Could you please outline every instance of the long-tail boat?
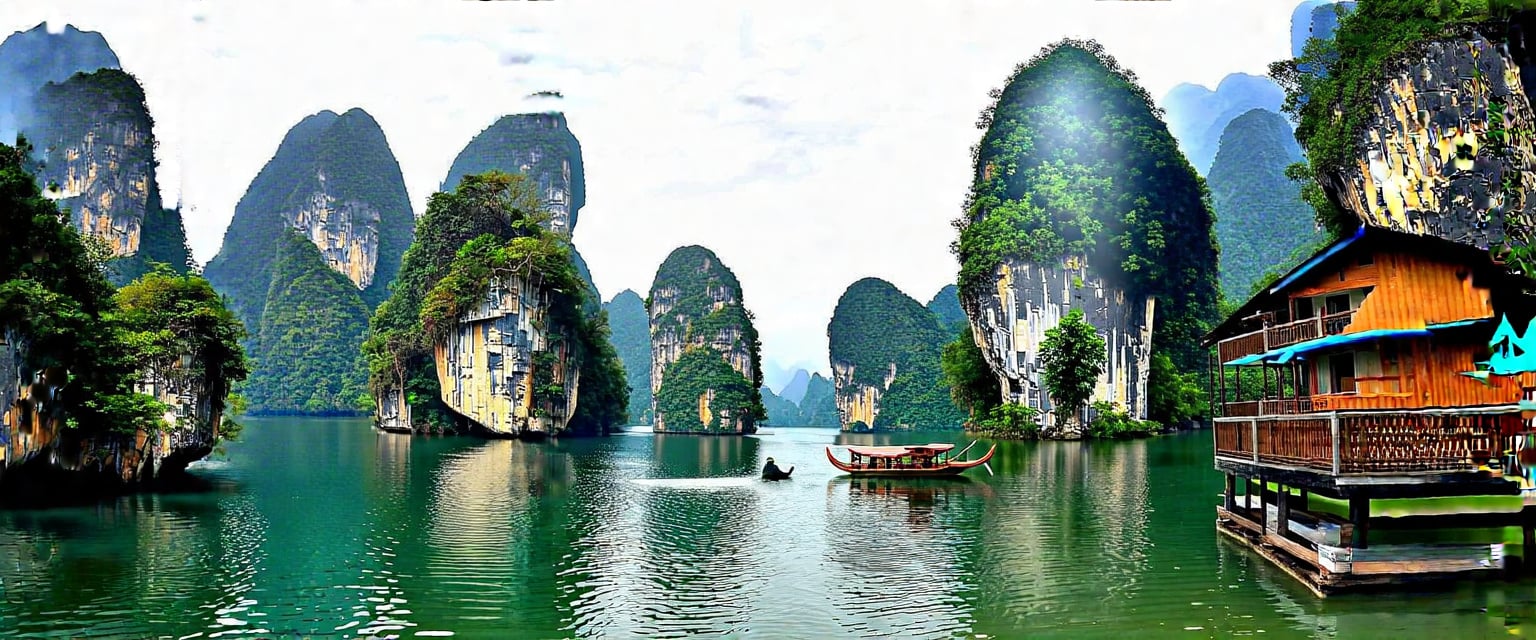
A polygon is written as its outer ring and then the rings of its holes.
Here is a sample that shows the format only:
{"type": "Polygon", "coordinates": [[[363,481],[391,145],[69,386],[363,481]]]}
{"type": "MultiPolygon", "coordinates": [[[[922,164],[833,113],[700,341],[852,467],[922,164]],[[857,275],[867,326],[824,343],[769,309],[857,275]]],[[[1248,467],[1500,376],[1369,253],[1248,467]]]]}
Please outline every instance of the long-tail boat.
{"type": "Polygon", "coordinates": [[[982,456],[975,460],[956,460],[973,446],[974,442],[958,453],[950,455],[956,445],[947,443],[936,443],[920,445],[882,446],[847,446],[852,458],[847,462],[837,459],[830,446],[825,449],[830,463],[841,471],[858,476],[886,476],[919,477],[957,475],[968,469],[986,464],[995,452],[995,444],[982,456]]]}

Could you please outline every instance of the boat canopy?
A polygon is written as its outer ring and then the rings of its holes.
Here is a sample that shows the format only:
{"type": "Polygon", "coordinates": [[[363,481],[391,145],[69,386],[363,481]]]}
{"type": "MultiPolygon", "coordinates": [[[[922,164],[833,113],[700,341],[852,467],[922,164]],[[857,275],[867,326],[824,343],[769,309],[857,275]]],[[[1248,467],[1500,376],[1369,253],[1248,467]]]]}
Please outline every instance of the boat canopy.
{"type": "Polygon", "coordinates": [[[847,447],[853,454],[870,457],[895,458],[910,455],[935,455],[952,450],[955,444],[935,443],[924,445],[885,446],[853,446],[847,447]]]}

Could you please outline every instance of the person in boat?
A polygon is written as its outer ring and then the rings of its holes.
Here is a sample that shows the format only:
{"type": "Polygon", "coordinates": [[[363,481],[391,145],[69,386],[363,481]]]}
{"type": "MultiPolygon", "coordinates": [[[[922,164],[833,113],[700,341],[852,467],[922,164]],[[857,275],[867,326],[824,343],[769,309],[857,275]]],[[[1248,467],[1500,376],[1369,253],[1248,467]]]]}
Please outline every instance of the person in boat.
{"type": "Polygon", "coordinates": [[[762,471],[762,478],[769,480],[778,480],[787,479],[793,471],[795,467],[791,467],[788,472],[781,470],[775,463],[773,458],[769,456],[762,471]]]}

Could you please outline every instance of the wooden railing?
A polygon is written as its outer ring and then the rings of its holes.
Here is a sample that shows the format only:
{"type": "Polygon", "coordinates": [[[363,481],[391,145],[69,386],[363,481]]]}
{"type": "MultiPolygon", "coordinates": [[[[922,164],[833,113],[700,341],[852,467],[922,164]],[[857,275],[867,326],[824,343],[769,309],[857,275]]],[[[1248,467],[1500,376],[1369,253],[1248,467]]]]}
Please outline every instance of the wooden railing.
{"type": "Polygon", "coordinates": [[[1311,397],[1301,397],[1303,398],[1272,399],[1223,403],[1221,416],[1226,417],[1251,417],[1281,415],[1294,415],[1310,413],[1314,412],[1314,405],[1311,397]]]}
{"type": "Polygon", "coordinates": [[[1352,320],[1355,310],[1322,315],[1288,323],[1269,326],[1262,329],[1223,340],[1218,343],[1218,356],[1221,362],[1228,362],[1242,357],[1323,337],[1342,333],[1352,320]]]}
{"type": "Polygon", "coordinates": [[[1473,471],[1475,463],[1502,450],[1502,437],[1526,429],[1519,413],[1450,415],[1422,412],[1316,413],[1295,416],[1229,417],[1218,419],[1215,424],[1216,455],[1259,464],[1309,469],[1333,476],[1372,473],[1415,473],[1473,471]]]}

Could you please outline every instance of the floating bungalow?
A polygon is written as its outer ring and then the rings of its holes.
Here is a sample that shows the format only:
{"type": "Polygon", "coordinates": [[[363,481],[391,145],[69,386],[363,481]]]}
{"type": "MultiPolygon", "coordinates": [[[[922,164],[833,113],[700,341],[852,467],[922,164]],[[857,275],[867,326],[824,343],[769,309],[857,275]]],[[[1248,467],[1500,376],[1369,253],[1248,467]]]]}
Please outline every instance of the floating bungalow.
{"type": "Polygon", "coordinates": [[[1536,467],[1536,439],[1527,444],[1536,396],[1536,350],[1526,349],[1524,330],[1534,311],[1531,280],[1513,275],[1486,250],[1434,237],[1405,234],[1373,227],[1330,245],[1252,297],[1205,338],[1215,352],[1211,379],[1216,468],[1225,475],[1225,491],[1217,513],[1217,530],[1270,560],[1321,596],[1340,590],[1498,573],[1505,568],[1506,537],[1519,550],[1536,549],[1531,468],[1536,467]]]}

